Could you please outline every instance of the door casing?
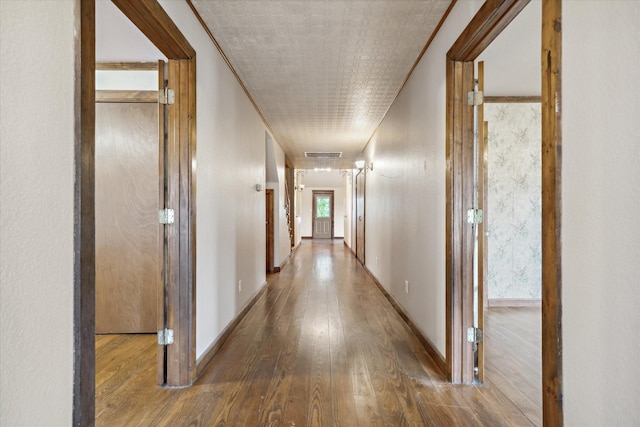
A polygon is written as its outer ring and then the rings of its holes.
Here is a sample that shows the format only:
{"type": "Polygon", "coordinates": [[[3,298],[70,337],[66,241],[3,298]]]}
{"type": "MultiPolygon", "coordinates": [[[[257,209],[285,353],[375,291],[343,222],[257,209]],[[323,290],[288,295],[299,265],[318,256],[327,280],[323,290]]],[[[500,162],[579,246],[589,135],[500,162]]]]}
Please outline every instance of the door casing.
{"type": "MultiPolygon", "coordinates": [[[[466,340],[466,328],[473,325],[473,286],[472,275],[473,241],[471,229],[466,222],[466,210],[472,206],[473,184],[473,110],[466,102],[466,93],[473,90],[473,62],[479,55],[515,17],[528,4],[529,0],[487,0],[461,34],[447,54],[446,154],[447,158],[446,199],[446,354],[448,378],[455,383],[469,383],[473,381],[473,348],[466,340]]],[[[543,420],[545,425],[561,426],[563,422],[562,407],[561,257],[561,231],[560,227],[561,207],[561,35],[561,0],[542,0],[542,40],[541,57],[542,79],[542,323],[542,358],[543,420]]]]}
{"type": "Polygon", "coordinates": [[[364,266],[365,262],[365,244],[366,222],[366,175],[363,169],[355,175],[355,197],[356,201],[355,206],[355,231],[356,237],[355,241],[356,247],[356,257],[364,266]]]}
{"type": "Polygon", "coordinates": [[[265,199],[266,233],[266,271],[270,273],[274,272],[274,201],[274,189],[265,189],[265,199]]]}
{"type": "Polygon", "coordinates": [[[330,207],[331,205],[330,214],[330,224],[331,229],[330,234],[330,238],[333,239],[334,235],[334,190],[312,190],[312,234],[313,238],[316,238],[316,195],[326,195],[330,197],[330,207]]]}
{"type": "MultiPolygon", "coordinates": [[[[167,232],[168,257],[167,268],[168,283],[166,293],[168,304],[167,323],[174,328],[175,343],[167,348],[167,386],[190,386],[196,375],[195,356],[195,201],[196,181],[195,176],[196,110],[195,51],[156,0],[112,0],[116,5],[169,60],[169,78],[174,80],[176,104],[169,106],[167,161],[167,190],[165,203],[175,211],[175,222],[167,232]]],[[[95,417],[95,211],[94,203],[95,137],[95,0],[76,0],[76,25],[80,29],[75,48],[76,75],[75,86],[75,144],[74,233],[74,348],[73,425],[93,425],[95,417]]]]}

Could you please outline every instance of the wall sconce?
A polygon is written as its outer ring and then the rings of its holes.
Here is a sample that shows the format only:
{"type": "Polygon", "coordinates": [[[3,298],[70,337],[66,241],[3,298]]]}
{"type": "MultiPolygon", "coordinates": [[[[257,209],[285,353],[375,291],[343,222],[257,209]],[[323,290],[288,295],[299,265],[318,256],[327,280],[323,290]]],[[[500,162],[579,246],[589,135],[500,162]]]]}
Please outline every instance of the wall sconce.
{"type": "Polygon", "coordinates": [[[355,163],[356,168],[360,170],[360,171],[364,171],[365,175],[368,171],[373,171],[373,162],[372,162],[368,164],[363,160],[357,160],[355,163]]]}

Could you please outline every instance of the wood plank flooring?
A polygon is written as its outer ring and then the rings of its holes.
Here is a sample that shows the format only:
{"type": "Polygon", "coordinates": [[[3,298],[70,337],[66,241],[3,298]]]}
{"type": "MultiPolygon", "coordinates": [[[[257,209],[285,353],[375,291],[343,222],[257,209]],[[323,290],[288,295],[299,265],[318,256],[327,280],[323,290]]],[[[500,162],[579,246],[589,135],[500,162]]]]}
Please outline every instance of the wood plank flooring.
{"type": "Polygon", "coordinates": [[[485,377],[487,385],[497,387],[517,406],[534,425],[542,426],[542,384],[541,361],[541,309],[532,307],[496,307],[485,309],[485,377]]]}
{"type": "Polygon", "coordinates": [[[241,322],[194,385],[183,389],[165,389],[155,385],[155,337],[148,335],[116,335],[98,336],[96,342],[96,426],[486,426],[531,426],[529,419],[492,383],[485,386],[452,386],[446,379],[409,329],[341,241],[304,241],[290,262],[278,274],[269,276],[267,289],[241,322]]]}

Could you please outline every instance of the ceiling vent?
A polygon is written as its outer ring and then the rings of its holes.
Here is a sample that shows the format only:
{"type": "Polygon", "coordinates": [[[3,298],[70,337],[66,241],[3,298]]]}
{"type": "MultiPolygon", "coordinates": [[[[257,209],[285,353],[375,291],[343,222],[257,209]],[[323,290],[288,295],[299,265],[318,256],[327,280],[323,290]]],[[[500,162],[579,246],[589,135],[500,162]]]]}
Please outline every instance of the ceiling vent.
{"type": "Polygon", "coordinates": [[[310,158],[339,158],[342,156],[342,152],[305,152],[305,157],[310,158]]]}

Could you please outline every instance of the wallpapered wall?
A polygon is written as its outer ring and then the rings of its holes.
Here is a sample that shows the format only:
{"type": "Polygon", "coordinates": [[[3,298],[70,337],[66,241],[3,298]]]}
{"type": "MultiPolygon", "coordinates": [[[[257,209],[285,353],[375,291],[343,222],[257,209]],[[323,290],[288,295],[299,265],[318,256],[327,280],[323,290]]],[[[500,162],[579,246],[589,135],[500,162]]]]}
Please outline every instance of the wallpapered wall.
{"type": "Polygon", "coordinates": [[[489,124],[487,161],[488,185],[487,215],[488,271],[488,299],[541,299],[541,108],[539,103],[489,103],[484,105],[485,119],[489,124]]]}

